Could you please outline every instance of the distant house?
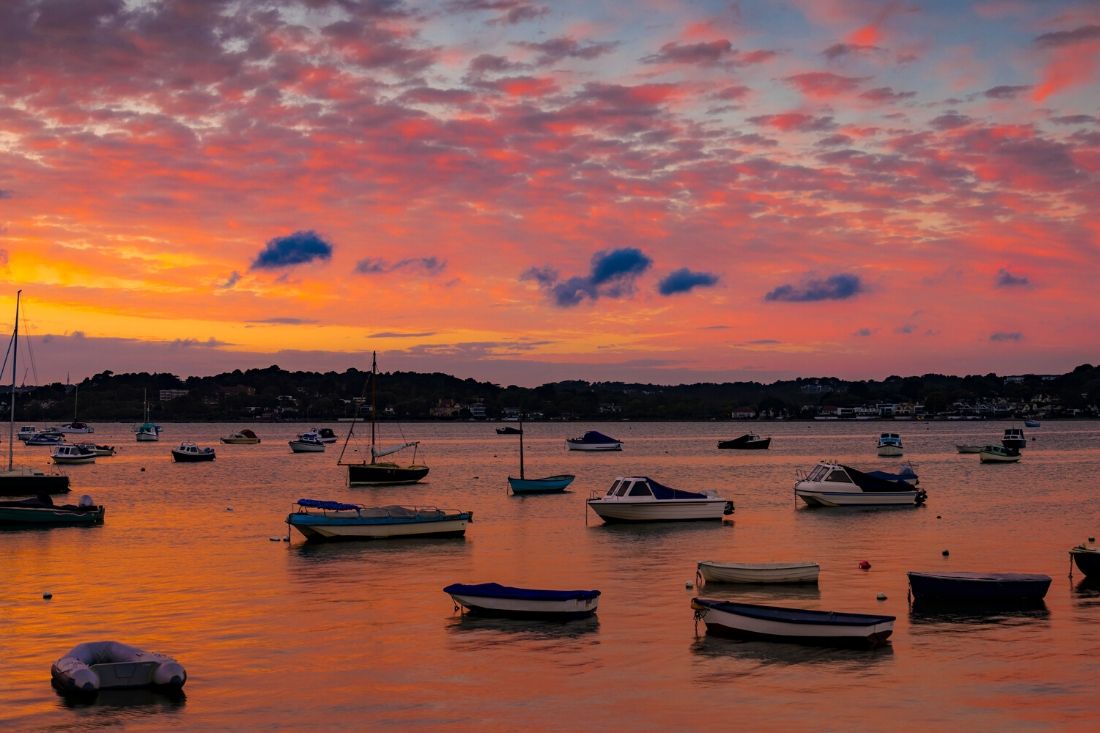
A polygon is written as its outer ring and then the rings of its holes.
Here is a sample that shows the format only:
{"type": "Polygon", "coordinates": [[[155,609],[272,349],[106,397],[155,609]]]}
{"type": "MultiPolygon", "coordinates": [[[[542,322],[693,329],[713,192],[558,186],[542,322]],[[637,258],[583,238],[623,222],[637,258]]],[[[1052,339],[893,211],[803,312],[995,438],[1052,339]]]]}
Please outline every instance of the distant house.
{"type": "Polygon", "coordinates": [[[477,419],[485,419],[487,414],[485,406],[483,402],[475,402],[468,407],[472,418],[477,419]]]}
{"type": "Polygon", "coordinates": [[[189,394],[189,390],[185,389],[161,389],[159,392],[159,401],[166,402],[187,396],[189,394]]]}
{"type": "Polygon", "coordinates": [[[450,399],[440,399],[436,406],[429,409],[429,413],[431,417],[440,418],[453,418],[457,416],[462,409],[461,405],[450,399]]]}
{"type": "Polygon", "coordinates": [[[744,420],[756,418],[756,410],[752,407],[740,407],[734,409],[731,413],[732,419],[739,420],[744,420]]]}

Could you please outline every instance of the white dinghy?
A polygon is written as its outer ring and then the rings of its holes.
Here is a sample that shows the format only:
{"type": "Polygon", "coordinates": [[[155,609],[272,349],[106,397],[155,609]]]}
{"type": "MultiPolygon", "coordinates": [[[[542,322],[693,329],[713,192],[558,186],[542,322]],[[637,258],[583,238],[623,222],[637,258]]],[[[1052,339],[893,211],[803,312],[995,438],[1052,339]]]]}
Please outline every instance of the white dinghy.
{"type": "Polygon", "coordinates": [[[770,584],[787,583],[818,583],[819,564],[814,562],[728,563],[709,561],[700,561],[697,566],[697,577],[709,583],[766,583],[770,584]]]}
{"type": "Polygon", "coordinates": [[[115,688],[156,687],[174,690],[182,688],[188,678],[184,669],[174,658],[161,654],[150,652],[117,641],[99,641],[79,644],[51,665],[53,684],[65,693],[94,694],[100,689],[115,688]]]}

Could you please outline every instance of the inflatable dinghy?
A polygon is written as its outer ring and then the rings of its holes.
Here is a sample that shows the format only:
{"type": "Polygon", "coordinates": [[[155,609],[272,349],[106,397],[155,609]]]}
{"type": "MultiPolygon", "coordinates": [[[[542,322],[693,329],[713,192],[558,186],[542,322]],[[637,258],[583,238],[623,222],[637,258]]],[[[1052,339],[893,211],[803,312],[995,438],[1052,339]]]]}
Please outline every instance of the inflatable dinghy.
{"type": "Polygon", "coordinates": [[[101,689],[116,688],[153,687],[178,690],[185,684],[187,676],[182,666],[169,656],[142,650],[126,644],[114,641],[80,643],[50,667],[54,685],[65,692],[91,694],[101,689]]]}

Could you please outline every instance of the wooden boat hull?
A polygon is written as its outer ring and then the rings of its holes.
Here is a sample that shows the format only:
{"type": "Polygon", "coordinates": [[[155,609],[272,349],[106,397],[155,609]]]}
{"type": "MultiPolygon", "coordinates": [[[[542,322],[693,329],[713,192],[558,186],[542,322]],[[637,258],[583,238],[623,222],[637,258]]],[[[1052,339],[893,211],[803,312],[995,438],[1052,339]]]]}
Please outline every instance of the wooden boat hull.
{"type": "Polygon", "coordinates": [[[1070,550],[1069,553],[1077,567],[1087,578],[1100,578],[1100,549],[1093,547],[1078,546],[1070,550]]]}
{"type": "Polygon", "coordinates": [[[557,493],[563,492],[576,477],[573,475],[558,475],[548,477],[531,479],[508,477],[508,481],[513,494],[519,495],[524,494],[534,494],[557,493]]]}
{"type": "Polygon", "coordinates": [[[909,571],[908,576],[910,589],[914,600],[946,602],[966,602],[981,603],[1027,601],[1038,601],[1044,598],[1051,583],[1051,577],[1039,574],[962,572],[944,573],[932,573],[909,571]]]}
{"type": "Polygon", "coordinates": [[[403,467],[392,463],[381,463],[365,464],[347,464],[347,478],[349,486],[393,485],[418,483],[429,473],[429,467],[416,465],[403,467]]]}
{"type": "Polygon", "coordinates": [[[696,598],[691,601],[697,617],[704,621],[708,634],[744,639],[753,639],[830,646],[874,647],[883,645],[892,633],[895,617],[891,616],[819,611],[727,602],[712,599],[696,598]]]}
{"type": "Polygon", "coordinates": [[[338,518],[304,514],[290,514],[287,519],[287,523],[296,529],[308,540],[364,540],[421,537],[459,537],[465,534],[466,526],[473,516],[466,512],[449,515],[446,519],[426,521],[392,522],[387,523],[363,521],[350,516],[345,522],[338,518]]]}
{"type": "Polygon", "coordinates": [[[543,591],[532,589],[511,588],[494,584],[483,584],[476,586],[453,584],[443,589],[456,604],[472,614],[481,616],[522,619],[571,620],[589,617],[596,613],[598,607],[599,591],[543,591]]]}
{"type": "Polygon", "coordinates": [[[0,496],[23,496],[43,494],[55,494],[66,493],[70,491],[69,476],[61,474],[49,474],[33,469],[17,469],[10,471],[0,472],[0,496]]]}
{"type": "Polygon", "coordinates": [[[606,523],[617,523],[708,520],[719,520],[734,511],[732,502],[722,498],[708,498],[706,499],[679,499],[655,501],[605,501],[601,499],[591,499],[586,503],[606,523]]]}
{"type": "Polygon", "coordinates": [[[777,584],[818,583],[819,564],[809,562],[783,563],[723,563],[704,561],[697,564],[698,575],[708,583],[722,583],[777,584]]]}

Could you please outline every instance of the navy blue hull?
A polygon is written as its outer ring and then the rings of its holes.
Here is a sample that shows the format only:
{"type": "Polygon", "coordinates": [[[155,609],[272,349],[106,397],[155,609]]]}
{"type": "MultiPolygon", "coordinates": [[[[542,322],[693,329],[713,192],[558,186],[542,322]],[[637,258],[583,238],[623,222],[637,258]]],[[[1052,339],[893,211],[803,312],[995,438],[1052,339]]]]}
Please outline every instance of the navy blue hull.
{"type": "Polygon", "coordinates": [[[1100,579],[1100,552],[1078,551],[1071,550],[1070,553],[1078,569],[1087,577],[1091,579],[1100,579]]]}
{"type": "Polygon", "coordinates": [[[911,572],[907,575],[914,600],[930,600],[944,602],[989,603],[1043,600],[1051,583],[1051,577],[1043,575],[1004,573],[925,573],[911,572]]]}

